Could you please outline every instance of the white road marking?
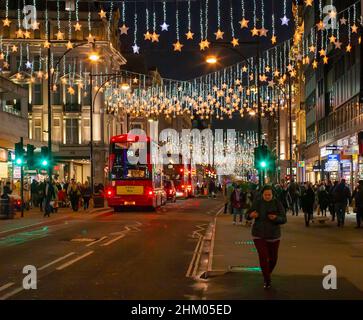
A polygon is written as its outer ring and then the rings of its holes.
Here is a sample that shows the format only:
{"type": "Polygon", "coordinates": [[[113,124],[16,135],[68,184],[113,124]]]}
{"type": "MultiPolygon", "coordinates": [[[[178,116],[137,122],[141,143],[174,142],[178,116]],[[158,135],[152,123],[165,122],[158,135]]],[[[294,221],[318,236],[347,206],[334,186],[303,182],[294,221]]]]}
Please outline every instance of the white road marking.
{"type": "Polygon", "coordinates": [[[5,295],[0,297],[0,300],[5,300],[14,295],[22,291],[24,289],[21,287],[18,288],[5,295]]]}
{"type": "Polygon", "coordinates": [[[72,252],[68,254],[53,261],[37,269],[40,271],[43,270],[52,265],[58,263],[58,262],[63,260],[75,254],[75,252],[72,252]]]}
{"type": "Polygon", "coordinates": [[[61,270],[67,267],[84,258],[94,253],[94,251],[90,251],[86,253],[81,256],[66,263],[55,269],[60,270],[61,270]]]}
{"type": "Polygon", "coordinates": [[[99,240],[97,240],[92,242],[86,245],[86,247],[88,247],[100,242],[106,239],[107,238],[109,237],[106,236],[101,237],[99,240]]]}
{"type": "Polygon", "coordinates": [[[193,256],[187,271],[186,276],[186,277],[190,277],[190,276],[194,263],[195,260],[198,252],[199,251],[199,247],[202,241],[202,237],[199,237],[199,239],[194,251],[193,256]]]}
{"type": "Polygon", "coordinates": [[[115,242],[124,237],[125,237],[125,234],[123,234],[109,241],[104,244],[100,245],[103,246],[107,246],[115,242]]]}
{"type": "Polygon", "coordinates": [[[13,282],[9,282],[11,283],[8,283],[0,287],[0,291],[1,291],[5,290],[15,284],[13,282]]]}

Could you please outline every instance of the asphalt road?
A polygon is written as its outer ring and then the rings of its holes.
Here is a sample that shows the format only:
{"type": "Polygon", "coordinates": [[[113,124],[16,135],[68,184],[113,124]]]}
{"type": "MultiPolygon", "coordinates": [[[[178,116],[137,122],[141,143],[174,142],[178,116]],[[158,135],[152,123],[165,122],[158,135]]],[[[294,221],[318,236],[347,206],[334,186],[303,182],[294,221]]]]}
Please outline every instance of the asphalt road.
{"type": "Polygon", "coordinates": [[[66,219],[3,235],[0,239],[0,299],[174,299],[203,299],[205,290],[193,279],[192,274],[198,271],[199,262],[195,257],[200,234],[204,235],[222,204],[220,200],[208,199],[178,200],[175,204],[168,204],[155,212],[144,212],[138,211],[115,213],[106,212],[93,217],[66,219]],[[24,290],[22,284],[25,276],[22,272],[25,265],[31,265],[37,267],[37,290],[24,290]]]}

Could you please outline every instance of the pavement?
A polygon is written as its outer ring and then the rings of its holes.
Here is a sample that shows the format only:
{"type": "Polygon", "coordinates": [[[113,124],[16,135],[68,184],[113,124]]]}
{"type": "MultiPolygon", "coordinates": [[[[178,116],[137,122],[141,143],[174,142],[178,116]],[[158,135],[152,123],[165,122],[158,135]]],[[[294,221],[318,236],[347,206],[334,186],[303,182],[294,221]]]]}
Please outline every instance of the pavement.
{"type": "Polygon", "coordinates": [[[209,272],[208,286],[214,289],[208,290],[207,299],[343,299],[363,299],[363,278],[361,270],[363,269],[363,229],[355,229],[355,214],[347,215],[345,228],[338,228],[335,222],[327,221],[324,225],[317,222],[311,224],[309,228],[305,228],[303,215],[295,216],[288,215],[288,223],[282,227],[282,238],[279,253],[279,260],[273,275],[273,289],[267,292],[262,289],[262,276],[259,266],[257,251],[251,238],[251,228],[245,225],[232,225],[232,215],[226,214],[220,214],[216,219],[214,246],[211,256],[212,260],[209,272]],[[332,265],[336,267],[338,279],[337,284],[337,290],[324,290],[322,284],[324,276],[323,269],[325,265],[332,265]]]}

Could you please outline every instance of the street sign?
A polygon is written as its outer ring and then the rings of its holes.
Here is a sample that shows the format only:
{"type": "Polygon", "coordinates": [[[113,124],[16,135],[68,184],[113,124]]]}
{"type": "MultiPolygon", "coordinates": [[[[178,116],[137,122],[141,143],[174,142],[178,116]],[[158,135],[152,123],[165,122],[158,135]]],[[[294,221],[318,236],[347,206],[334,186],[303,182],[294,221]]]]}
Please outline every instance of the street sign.
{"type": "Polygon", "coordinates": [[[299,161],[298,163],[298,167],[303,168],[305,167],[305,161],[299,161]]]}
{"type": "Polygon", "coordinates": [[[336,151],[337,150],[341,150],[342,148],[342,147],[334,145],[328,145],[327,147],[326,145],[326,150],[336,151]]]}

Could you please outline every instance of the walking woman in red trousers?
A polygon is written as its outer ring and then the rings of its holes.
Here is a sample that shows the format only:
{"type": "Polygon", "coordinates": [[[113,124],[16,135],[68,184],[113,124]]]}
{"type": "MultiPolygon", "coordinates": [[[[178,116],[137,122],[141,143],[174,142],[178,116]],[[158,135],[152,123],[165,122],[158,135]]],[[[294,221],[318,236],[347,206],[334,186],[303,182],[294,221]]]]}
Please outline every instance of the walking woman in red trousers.
{"type": "Polygon", "coordinates": [[[264,288],[268,290],[271,286],[271,275],[276,265],[277,261],[281,234],[280,225],[285,224],[287,221],[285,210],[283,206],[274,196],[272,186],[265,185],[262,190],[262,197],[256,197],[256,198],[250,210],[246,214],[246,220],[255,220],[252,229],[252,236],[259,256],[260,266],[261,267],[264,279],[264,288]]]}

